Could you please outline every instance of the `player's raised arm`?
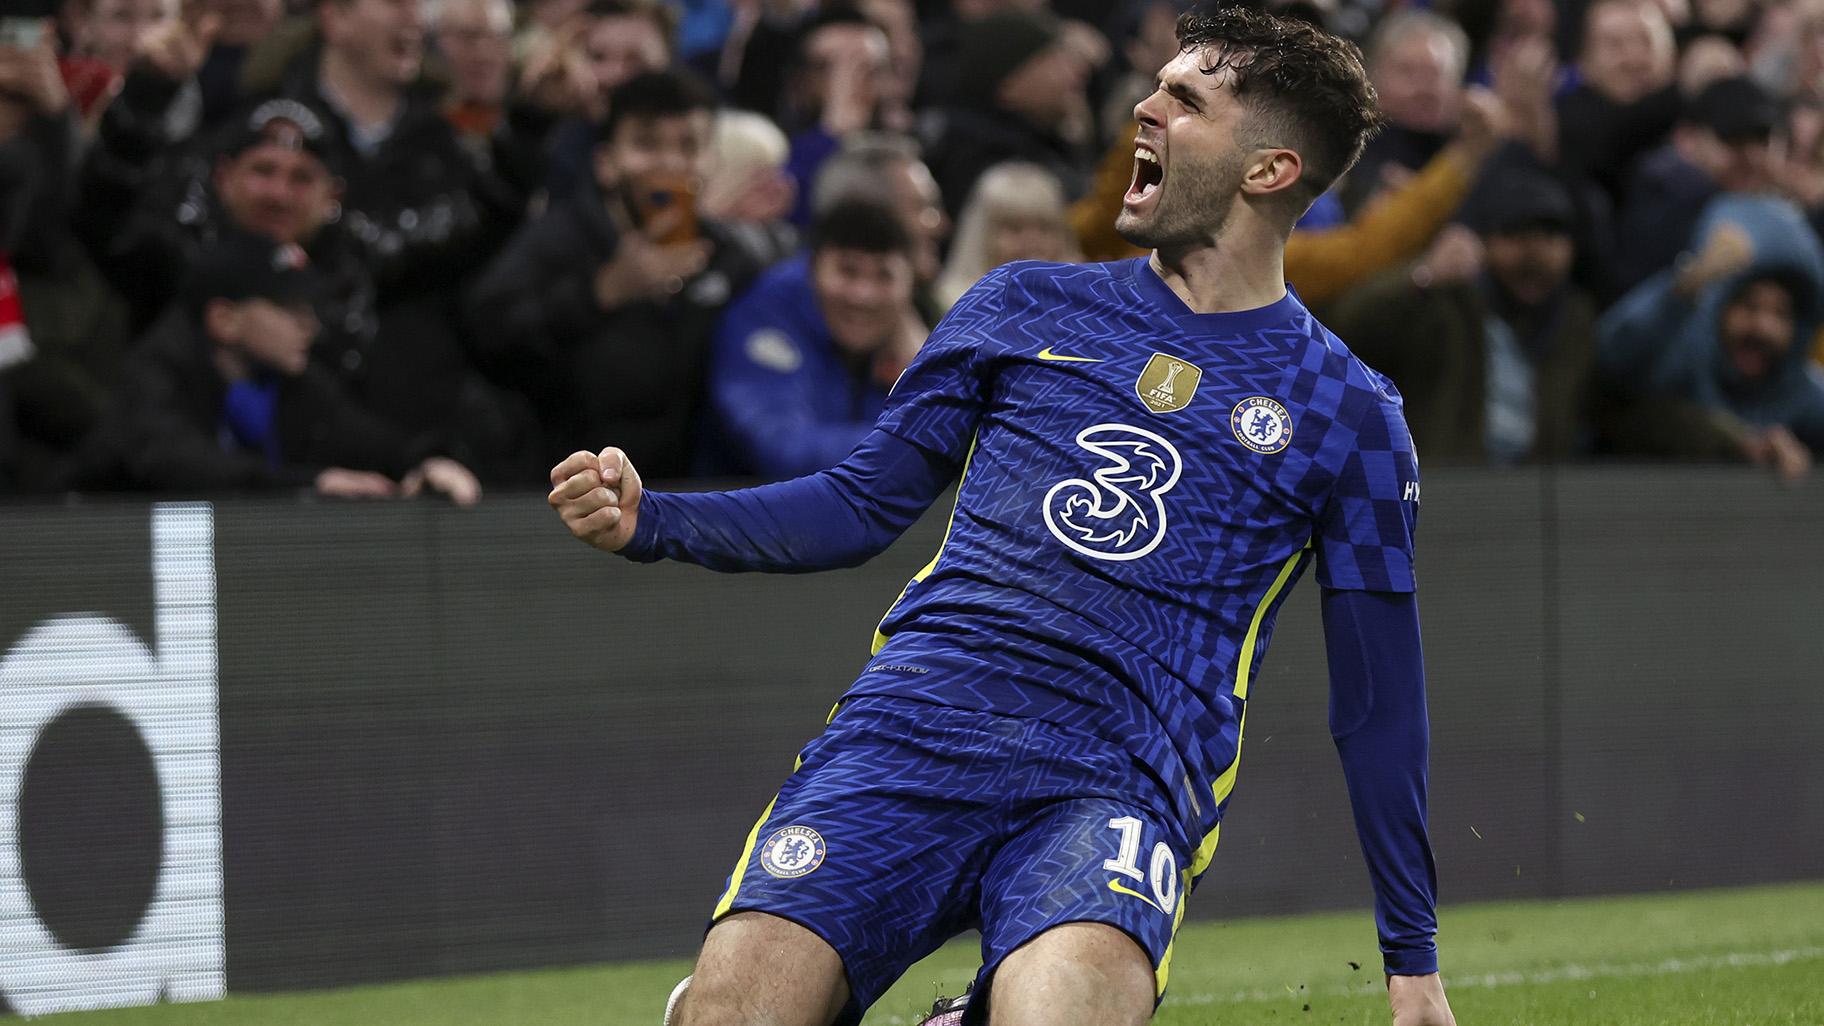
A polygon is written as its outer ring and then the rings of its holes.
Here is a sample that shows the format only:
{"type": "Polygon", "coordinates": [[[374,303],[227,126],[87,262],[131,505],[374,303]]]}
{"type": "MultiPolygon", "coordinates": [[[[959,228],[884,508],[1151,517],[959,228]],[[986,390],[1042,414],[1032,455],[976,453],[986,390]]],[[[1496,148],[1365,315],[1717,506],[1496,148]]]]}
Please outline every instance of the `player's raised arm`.
{"type": "Polygon", "coordinates": [[[726,492],[646,493],[633,465],[619,449],[575,453],[553,469],[549,501],[574,536],[598,548],[641,562],[670,558],[724,571],[802,572],[856,565],[887,548],[935,499],[957,474],[957,466],[876,430],[839,467],[790,481],[726,492]]]}
{"type": "Polygon", "coordinates": [[[725,571],[803,572],[856,565],[888,547],[957,477],[978,424],[987,386],[981,349],[1000,312],[1008,270],[992,272],[958,302],[899,380],[877,426],[838,467],[793,480],[729,492],[647,493],[627,455],[618,449],[574,453],[552,469],[550,501],[574,536],[594,546],[641,562],[671,558],[725,571]]]}

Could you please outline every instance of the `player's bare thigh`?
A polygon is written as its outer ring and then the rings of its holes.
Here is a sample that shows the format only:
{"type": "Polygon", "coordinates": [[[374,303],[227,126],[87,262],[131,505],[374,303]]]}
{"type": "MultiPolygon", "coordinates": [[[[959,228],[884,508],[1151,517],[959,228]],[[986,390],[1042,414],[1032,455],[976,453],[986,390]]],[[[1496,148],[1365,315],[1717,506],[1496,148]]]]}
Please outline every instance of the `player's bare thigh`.
{"type": "Polygon", "coordinates": [[[1046,931],[1008,955],[995,971],[990,995],[989,1026],[1141,1026],[1151,1020],[1155,1005],[1155,971],[1145,951],[1124,931],[1101,923],[1067,923],[1046,931]]]}
{"type": "Polygon", "coordinates": [[[841,960],[835,951],[815,933],[791,921],[761,912],[738,912],[720,921],[708,932],[690,982],[677,1007],[673,1026],[827,1026],[835,1020],[850,996],[841,960]]]}

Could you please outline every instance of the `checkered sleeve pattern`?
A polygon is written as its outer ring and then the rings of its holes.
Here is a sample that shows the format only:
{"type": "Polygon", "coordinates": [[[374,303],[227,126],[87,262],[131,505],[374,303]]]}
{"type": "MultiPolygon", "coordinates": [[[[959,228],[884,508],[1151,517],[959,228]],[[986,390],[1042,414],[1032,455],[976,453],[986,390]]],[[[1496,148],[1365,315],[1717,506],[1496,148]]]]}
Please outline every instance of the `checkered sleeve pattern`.
{"type": "Polygon", "coordinates": [[[1419,492],[1418,459],[1395,392],[1390,385],[1382,385],[1381,400],[1366,411],[1357,431],[1354,446],[1346,458],[1319,521],[1317,533],[1317,579],[1322,586],[1335,589],[1399,592],[1416,591],[1413,557],[1419,492]]]}

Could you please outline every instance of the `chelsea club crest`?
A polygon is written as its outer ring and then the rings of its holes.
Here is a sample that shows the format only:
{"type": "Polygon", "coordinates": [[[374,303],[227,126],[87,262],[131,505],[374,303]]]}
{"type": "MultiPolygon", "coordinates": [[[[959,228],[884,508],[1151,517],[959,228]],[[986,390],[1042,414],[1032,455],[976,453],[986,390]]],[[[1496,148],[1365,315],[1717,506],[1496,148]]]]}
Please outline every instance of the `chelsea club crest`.
{"type": "Polygon", "coordinates": [[[793,879],[807,875],[819,867],[825,858],[826,848],[824,840],[814,829],[793,824],[776,831],[761,849],[760,859],[761,867],[776,878],[793,879]]]}
{"type": "Polygon", "coordinates": [[[1285,408],[1278,402],[1270,398],[1257,396],[1244,400],[1236,405],[1231,416],[1231,424],[1234,435],[1243,445],[1261,454],[1277,454],[1288,447],[1292,433],[1292,422],[1285,408]]]}

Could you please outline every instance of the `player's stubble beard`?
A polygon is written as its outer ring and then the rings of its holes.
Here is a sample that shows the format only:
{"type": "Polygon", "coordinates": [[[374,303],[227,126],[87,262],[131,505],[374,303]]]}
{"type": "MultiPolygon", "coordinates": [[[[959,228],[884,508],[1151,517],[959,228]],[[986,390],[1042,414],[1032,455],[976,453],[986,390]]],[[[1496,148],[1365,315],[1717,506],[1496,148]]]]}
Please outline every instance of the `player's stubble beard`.
{"type": "Polygon", "coordinates": [[[1152,210],[1144,215],[1136,215],[1124,206],[1116,217],[1115,228],[1118,234],[1132,245],[1145,249],[1211,246],[1226,223],[1233,200],[1243,179],[1246,154],[1237,148],[1209,162],[1180,162],[1171,167],[1152,210]]]}

